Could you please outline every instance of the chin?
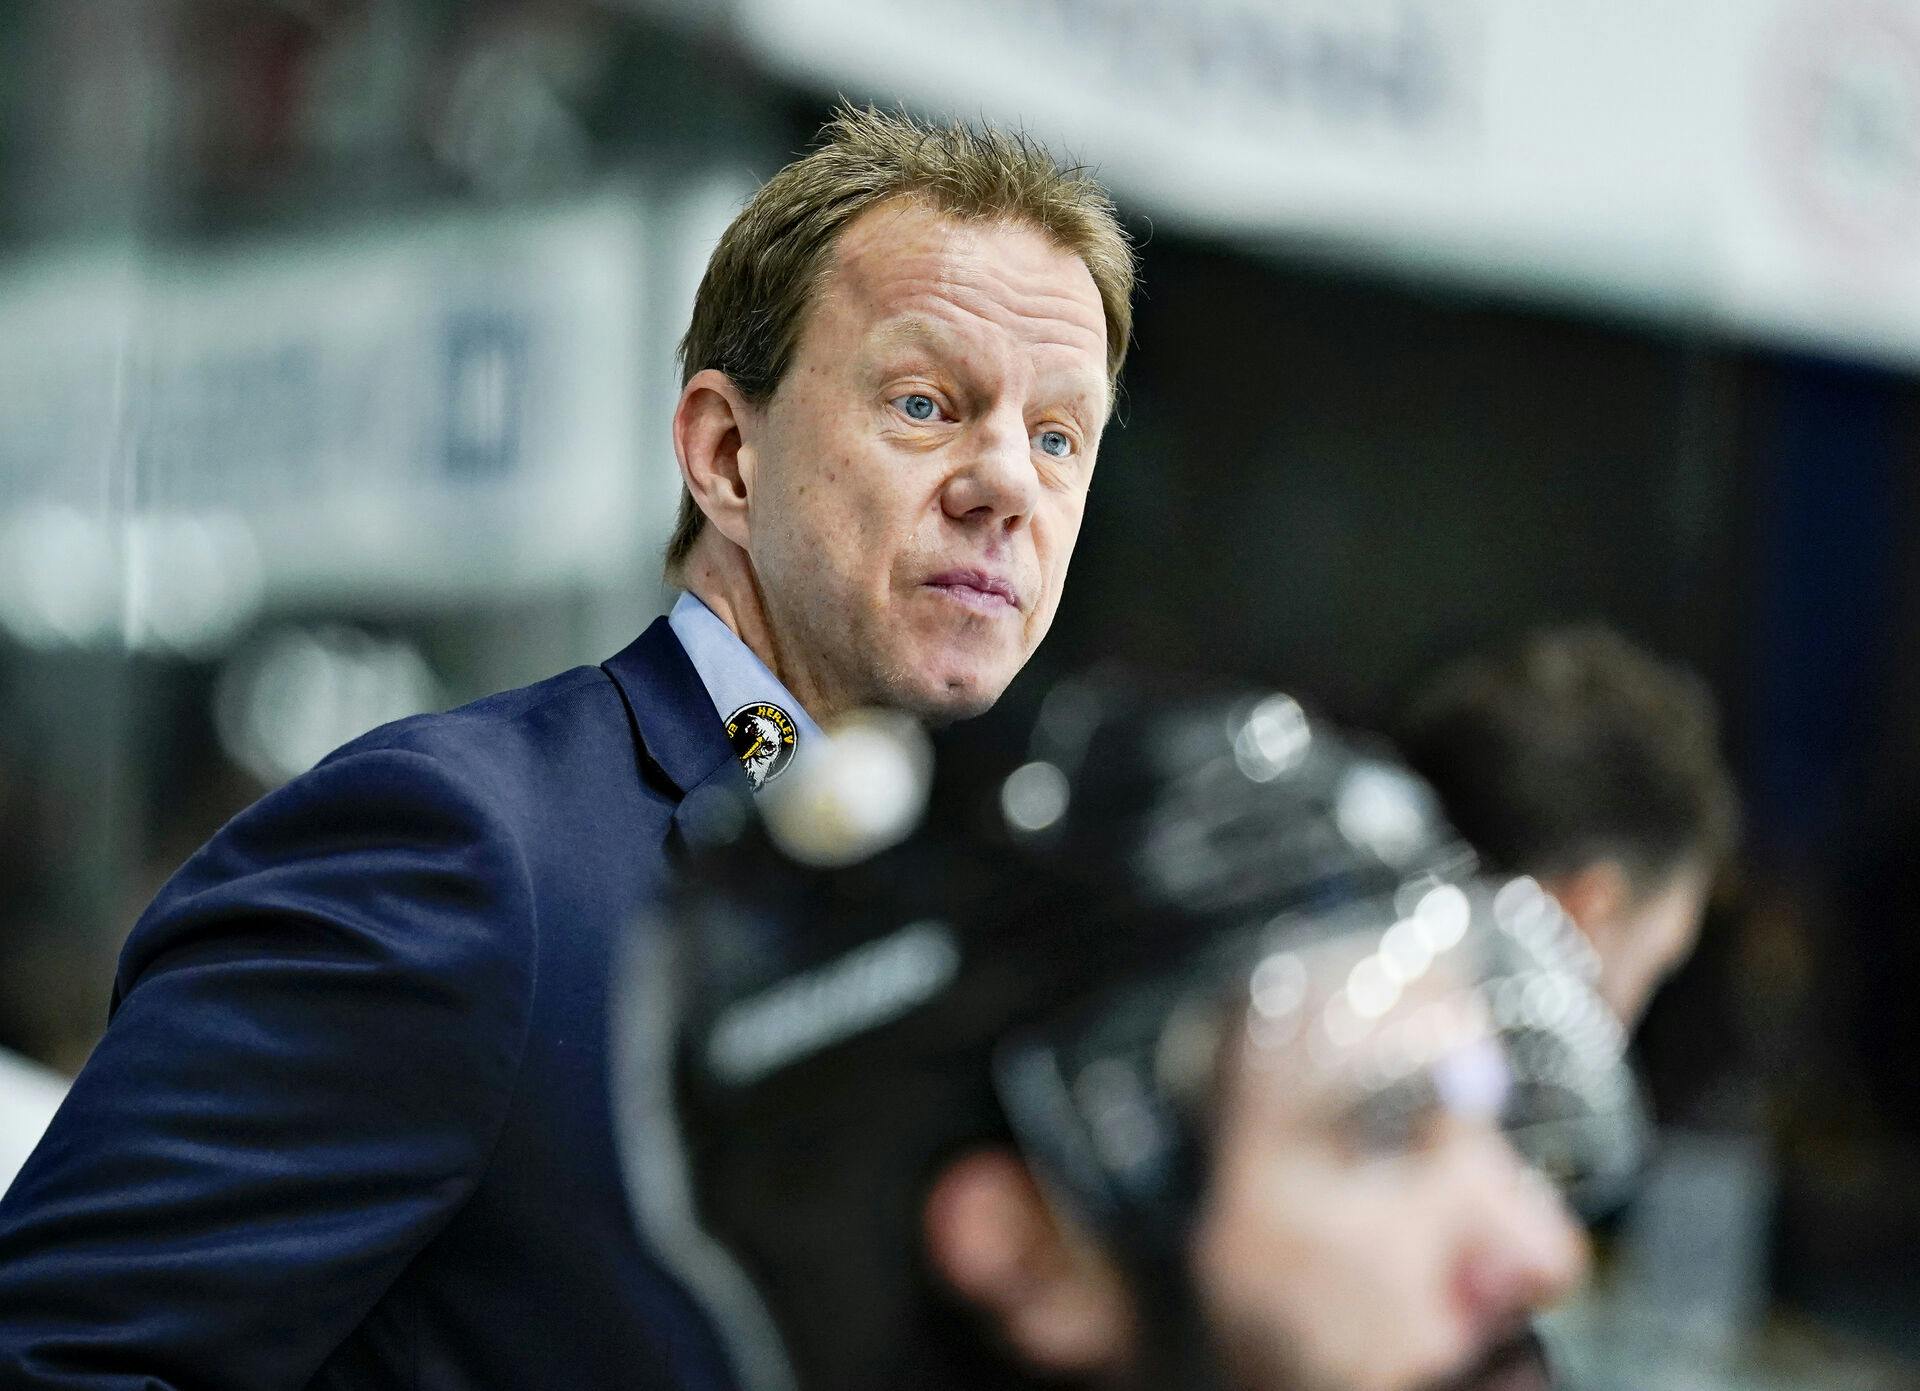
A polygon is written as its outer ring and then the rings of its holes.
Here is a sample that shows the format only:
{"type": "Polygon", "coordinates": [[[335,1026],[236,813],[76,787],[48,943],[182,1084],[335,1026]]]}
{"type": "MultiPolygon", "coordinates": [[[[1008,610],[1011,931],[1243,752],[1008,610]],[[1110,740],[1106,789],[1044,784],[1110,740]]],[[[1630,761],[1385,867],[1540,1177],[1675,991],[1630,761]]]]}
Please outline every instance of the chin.
{"type": "Polygon", "coordinates": [[[907,689],[899,692],[896,705],[931,725],[937,726],[985,714],[999,698],[1017,671],[984,670],[966,665],[951,665],[944,668],[933,666],[907,689]]]}
{"type": "Polygon", "coordinates": [[[936,726],[981,715],[992,707],[1024,665],[1030,651],[1020,636],[1004,625],[965,624],[957,631],[945,623],[934,628],[900,633],[897,640],[869,670],[877,702],[936,726]]]}
{"type": "Polygon", "coordinates": [[[919,693],[911,712],[931,726],[938,727],[952,722],[976,717],[990,710],[1004,689],[1006,683],[950,682],[944,686],[930,687],[919,693]]]}

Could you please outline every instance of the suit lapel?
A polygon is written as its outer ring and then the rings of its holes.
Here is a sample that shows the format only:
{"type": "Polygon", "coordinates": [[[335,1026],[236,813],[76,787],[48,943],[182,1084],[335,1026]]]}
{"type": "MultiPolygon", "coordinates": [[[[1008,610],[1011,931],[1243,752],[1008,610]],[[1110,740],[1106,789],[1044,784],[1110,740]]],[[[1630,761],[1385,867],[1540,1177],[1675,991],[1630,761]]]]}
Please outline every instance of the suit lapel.
{"type": "Polygon", "coordinates": [[[602,665],[621,692],[642,758],[661,774],[675,803],[674,822],[706,799],[691,794],[711,786],[733,796],[750,786],[734,754],[708,691],[664,616],[655,620],[631,645],[602,665]]]}

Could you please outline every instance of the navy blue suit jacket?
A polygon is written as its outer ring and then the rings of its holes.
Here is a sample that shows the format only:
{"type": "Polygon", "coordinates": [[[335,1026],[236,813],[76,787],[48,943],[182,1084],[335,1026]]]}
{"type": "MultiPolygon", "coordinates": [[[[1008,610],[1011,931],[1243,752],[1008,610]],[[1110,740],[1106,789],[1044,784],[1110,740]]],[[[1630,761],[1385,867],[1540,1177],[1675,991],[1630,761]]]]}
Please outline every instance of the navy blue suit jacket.
{"type": "Polygon", "coordinates": [[[692,1304],[635,1233],[616,1158],[609,1098],[609,982],[624,933],[656,894],[689,793],[744,777],[698,676],[663,619],[615,659],[450,712],[391,724],[349,745],[232,820],[175,875],[132,931],[119,968],[112,1022],[42,1144],[0,1206],[0,1386],[46,1388],[396,1388],[639,1388],[724,1386],[716,1344],[692,1304]]]}

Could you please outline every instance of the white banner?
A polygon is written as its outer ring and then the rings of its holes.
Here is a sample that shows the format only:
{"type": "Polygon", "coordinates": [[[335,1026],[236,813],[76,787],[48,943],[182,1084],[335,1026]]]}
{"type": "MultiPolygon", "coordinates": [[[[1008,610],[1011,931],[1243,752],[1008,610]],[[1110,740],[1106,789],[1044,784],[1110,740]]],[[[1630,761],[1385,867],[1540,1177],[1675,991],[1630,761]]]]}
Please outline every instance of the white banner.
{"type": "Polygon", "coordinates": [[[1920,0],[1252,0],[737,0],[737,25],[765,63],[806,84],[868,99],[1022,124],[1068,154],[1094,164],[1130,210],[1191,229],[1282,240],[1288,248],[1398,267],[1920,363],[1920,0]]]}
{"type": "Polygon", "coordinates": [[[1920,365],[1920,4],[1776,0],[1753,6],[1763,19],[1726,37],[1735,78],[1725,100],[1728,130],[1711,171],[1703,171],[1703,192],[1716,210],[1717,305],[1726,320],[1783,338],[1920,365]]]}

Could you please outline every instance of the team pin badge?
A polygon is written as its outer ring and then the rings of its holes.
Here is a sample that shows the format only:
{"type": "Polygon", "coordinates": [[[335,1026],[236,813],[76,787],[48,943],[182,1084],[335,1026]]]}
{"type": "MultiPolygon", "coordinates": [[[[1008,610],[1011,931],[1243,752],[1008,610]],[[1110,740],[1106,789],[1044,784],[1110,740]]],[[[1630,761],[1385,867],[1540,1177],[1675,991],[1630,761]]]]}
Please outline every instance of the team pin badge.
{"type": "Polygon", "coordinates": [[[756,791],[781,773],[791,761],[797,746],[797,732],[791,717],[776,704],[756,702],[742,706],[728,718],[726,728],[732,746],[756,791]]]}

